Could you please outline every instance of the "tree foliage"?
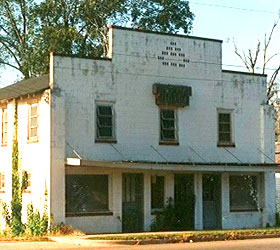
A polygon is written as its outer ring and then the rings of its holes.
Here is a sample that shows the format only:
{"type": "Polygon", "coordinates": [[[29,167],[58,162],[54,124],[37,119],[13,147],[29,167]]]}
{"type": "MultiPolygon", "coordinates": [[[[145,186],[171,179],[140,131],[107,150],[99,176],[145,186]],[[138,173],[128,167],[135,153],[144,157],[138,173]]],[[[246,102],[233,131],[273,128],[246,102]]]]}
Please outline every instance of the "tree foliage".
{"type": "Polygon", "coordinates": [[[32,68],[30,65],[32,54],[32,43],[34,31],[35,18],[32,13],[32,8],[34,4],[32,0],[26,1],[15,1],[1,0],[0,3],[0,65],[6,65],[18,70],[26,77],[31,76],[32,72],[32,68]]]}
{"type": "Polygon", "coordinates": [[[107,50],[107,26],[111,24],[116,25],[136,27],[140,29],[175,33],[182,31],[187,34],[191,29],[194,16],[190,10],[188,1],[184,0],[70,0],[45,0],[41,1],[27,0],[0,0],[0,66],[4,65],[12,67],[20,71],[25,78],[36,76],[47,72],[48,64],[48,55],[50,51],[65,54],[95,57],[99,57],[105,54],[107,50]]]}

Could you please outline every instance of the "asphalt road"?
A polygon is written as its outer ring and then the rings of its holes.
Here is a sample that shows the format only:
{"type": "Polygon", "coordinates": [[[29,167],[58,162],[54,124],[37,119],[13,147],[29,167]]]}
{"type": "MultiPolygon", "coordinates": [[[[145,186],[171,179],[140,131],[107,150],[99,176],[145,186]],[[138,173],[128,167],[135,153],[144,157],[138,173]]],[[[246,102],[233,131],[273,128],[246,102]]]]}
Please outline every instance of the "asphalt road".
{"type": "Polygon", "coordinates": [[[3,250],[67,250],[130,250],[211,250],[263,250],[280,250],[280,238],[275,238],[273,239],[242,240],[228,241],[212,242],[194,243],[172,244],[143,245],[131,246],[101,246],[83,247],[76,245],[64,244],[60,243],[48,242],[34,242],[32,243],[28,242],[20,243],[22,242],[12,243],[0,243],[0,249],[3,250]]]}

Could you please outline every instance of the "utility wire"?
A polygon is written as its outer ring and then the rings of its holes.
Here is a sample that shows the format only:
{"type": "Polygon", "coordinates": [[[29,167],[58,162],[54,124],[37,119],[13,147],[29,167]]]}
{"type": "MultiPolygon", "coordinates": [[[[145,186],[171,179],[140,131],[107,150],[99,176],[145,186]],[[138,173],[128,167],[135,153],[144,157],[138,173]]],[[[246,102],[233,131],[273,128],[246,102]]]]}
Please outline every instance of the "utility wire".
{"type": "Polygon", "coordinates": [[[270,14],[275,14],[273,15],[278,14],[279,16],[280,12],[270,11],[254,9],[243,8],[231,6],[221,5],[215,4],[201,3],[190,1],[189,2],[190,4],[206,6],[213,7],[225,8],[229,9],[245,11],[261,13],[270,14]]]}
{"type": "MultiPolygon", "coordinates": [[[[220,79],[215,79],[199,78],[199,79],[187,77],[171,76],[156,75],[148,74],[130,73],[118,72],[117,74],[145,76],[159,77],[179,79],[191,80],[206,81],[216,81],[231,82],[233,81],[229,81],[220,79]]],[[[183,60],[172,58],[167,58],[164,60],[160,60],[160,62],[159,63],[163,61],[174,61],[178,62],[185,63],[185,64],[187,68],[189,63],[200,64],[214,65],[232,67],[245,68],[245,66],[234,65],[228,64],[222,64],[214,62],[208,61],[202,61],[192,60],[190,59],[188,63],[184,62],[181,61],[183,60]]],[[[18,91],[25,90],[32,90],[31,88],[20,86],[14,87],[12,91],[4,88],[11,86],[9,85],[4,87],[1,89],[0,87],[0,91],[4,91],[2,90],[13,92],[20,94],[22,92],[16,92],[18,88],[18,91]]],[[[148,56],[150,57],[145,56],[129,54],[126,54],[114,53],[114,55],[122,56],[137,57],[143,58],[147,59],[147,58],[155,60],[158,60],[157,56],[148,56]]],[[[65,67],[61,67],[59,68],[70,69],[74,69],[76,68],[65,67]]],[[[270,68],[266,68],[266,70],[270,70],[274,71],[277,69],[270,68]]],[[[261,69],[261,67],[256,67],[256,69],[261,69]]],[[[180,68],[180,70],[184,70],[186,68],[180,68]]],[[[88,71],[94,71],[89,69],[88,69],[88,71]]],[[[244,73],[251,73],[249,72],[245,72],[244,70],[244,73]]],[[[113,73],[111,72],[104,72],[107,73],[113,73]]],[[[237,79],[236,82],[240,82],[237,79]]],[[[173,66],[169,66],[167,67],[171,67],[173,66]]],[[[0,86],[2,85],[4,84],[0,84],[0,86]]]]}

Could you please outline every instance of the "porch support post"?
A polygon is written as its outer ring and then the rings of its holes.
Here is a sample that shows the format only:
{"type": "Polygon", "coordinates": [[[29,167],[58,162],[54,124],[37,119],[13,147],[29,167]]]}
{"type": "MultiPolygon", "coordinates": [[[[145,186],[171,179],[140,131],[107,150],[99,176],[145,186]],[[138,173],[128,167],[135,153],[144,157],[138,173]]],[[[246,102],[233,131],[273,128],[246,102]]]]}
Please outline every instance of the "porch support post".
{"type": "Polygon", "coordinates": [[[111,231],[122,232],[122,173],[120,172],[113,172],[113,174],[112,179],[113,177],[112,184],[112,204],[111,204],[113,212],[114,212],[114,219],[117,223],[117,228],[114,230],[111,231]]]}
{"type": "Polygon", "coordinates": [[[275,186],[276,188],[275,179],[275,173],[273,172],[265,172],[264,174],[263,183],[262,188],[263,186],[263,214],[262,218],[263,218],[262,222],[262,226],[264,227],[269,226],[273,226],[276,224],[275,223],[276,204],[275,203],[276,197],[275,186]]]}
{"type": "Polygon", "coordinates": [[[144,176],[144,213],[144,230],[146,231],[150,231],[150,225],[152,221],[151,208],[151,177],[150,173],[145,173],[144,176]]]}
{"type": "Polygon", "coordinates": [[[202,178],[202,174],[200,173],[196,173],[194,176],[194,186],[195,202],[195,206],[194,225],[194,229],[197,230],[202,230],[203,228],[203,192],[202,178]]]}
{"type": "Polygon", "coordinates": [[[229,174],[227,173],[223,173],[221,176],[221,218],[221,223],[222,229],[226,229],[229,228],[229,223],[230,205],[230,193],[229,178],[229,174]]]}
{"type": "Polygon", "coordinates": [[[165,201],[166,203],[169,198],[175,199],[174,198],[174,174],[167,174],[165,178],[165,195],[164,199],[165,197],[165,201]]]}

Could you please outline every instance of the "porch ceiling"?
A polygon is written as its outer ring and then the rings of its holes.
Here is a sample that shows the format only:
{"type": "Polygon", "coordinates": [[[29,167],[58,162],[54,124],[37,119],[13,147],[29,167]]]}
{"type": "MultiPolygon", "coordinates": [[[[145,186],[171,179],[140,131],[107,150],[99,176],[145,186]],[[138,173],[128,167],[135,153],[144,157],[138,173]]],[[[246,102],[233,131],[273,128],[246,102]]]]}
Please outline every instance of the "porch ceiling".
{"type": "Polygon", "coordinates": [[[206,172],[264,172],[271,171],[275,172],[280,170],[280,164],[262,163],[202,163],[194,162],[196,163],[186,162],[161,162],[121,161],[103,161],[85,160],[77,158],[66,158],[66,166],[71,167],[102,167],[120,169],[128,169],[149,170],[153,170],[157,171],[161,170],[166,171],[173,171],[177,172],[181,171],[206,172]]]}

